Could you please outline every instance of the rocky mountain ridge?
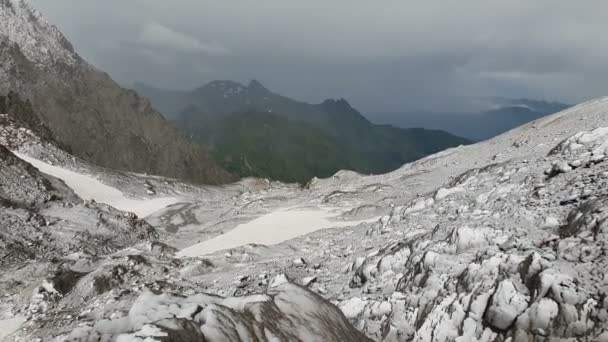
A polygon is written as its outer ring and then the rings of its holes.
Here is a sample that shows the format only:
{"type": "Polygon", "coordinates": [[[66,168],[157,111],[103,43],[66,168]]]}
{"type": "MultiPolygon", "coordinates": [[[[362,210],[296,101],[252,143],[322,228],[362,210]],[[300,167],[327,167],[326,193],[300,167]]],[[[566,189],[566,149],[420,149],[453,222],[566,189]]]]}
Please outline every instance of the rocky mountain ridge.
{"type": "Polygon", "coordinates": [[[1,0],[0,5],[3,11],[0,11],[0,35],[4,35],[13,43],[19,46],[26,58],[43,67],[48,65],[61,64],[73,65],[82,60],[75,52],[71,44],[56,27],[48,22],[40,12],[35,9],[32,5],[25,1],[19,0],[1,0]]]}
{"type": "Polygon", "coordinates": [[[342,169],[346,169],[367,174],[378,174],[394,170],[405,163],[449,147],[465,144],[469,141],[442,131],[421,129],[402,129],[386,125],[374,125],[344,99],[329,99],[319,104],[309,104],[274,93],[263,86],[259,81],[253,80],[247,86],[233,81],[214,81],[191,91],[165,91],[140,84],[135,87],[157,106],[196,142],[210,146],[215,160],[230,172],[238,175],[268,178],[281,181],[306,183],[313,177],[327,177],[342,169]]]}
{"type": "Polygon", "coordinates": [[[122,88],[106,74],[98,70],[79,57],[67,40],[56,27],[50,24],[25,0],[1,0],[0,5],[0,94],[17,93],[21,99],[29,101],[42,123],[49,128],[55,138],[73,154],[96,164],[116,169],[163,175],[197,182],[223,183],[236,179],[211,160],[205,148],[192,142],[155,111],[149,103],[134,92],[122,88]]]}

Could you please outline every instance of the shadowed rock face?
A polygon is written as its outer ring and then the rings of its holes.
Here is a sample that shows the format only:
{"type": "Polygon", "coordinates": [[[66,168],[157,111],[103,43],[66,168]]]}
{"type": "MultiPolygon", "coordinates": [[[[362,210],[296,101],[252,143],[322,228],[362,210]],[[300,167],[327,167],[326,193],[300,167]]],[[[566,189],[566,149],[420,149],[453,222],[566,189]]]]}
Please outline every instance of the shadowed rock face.
{"type": "Polygon", "coordinates": [[[18,126],[32,130],[39,138],[59,144],[53,139],[51,131],[41,122],[39,117],[35,114],[30,102],[22,100],[17,93],[11,91],[5,96],[0,95],[0,114],[7,114],[18,126]]]}
{"type": "Polygon", "coordinates": [[[7,0],[0,2],[0,17],[4,21],[0,26],[0,95],[13,91],[29,101],[41,122],[49,128],[54,138],[76,155],[99,165],[116,169],[161,175],[199,182],[222,183],[234,179],[211,159],[204,148],[191,142],[151,107],[148,101],[138,96],[135,92],[121,88],[106,74],[94,68],[72,51],[65,38],[57,29],[44,21],[40,14],[20,0],[7,0]]]}
{"type": "Polygon", "coordinates": [[[29,164],[17,157],[9,150],[5,146],[0,144],[0,199],[6,205],[21,208],[36,208],[50,201],[61,200],[72,203],[78,200],[74,193],[62,182],[52,177],[48,177],[40,172],[29,164]]]}

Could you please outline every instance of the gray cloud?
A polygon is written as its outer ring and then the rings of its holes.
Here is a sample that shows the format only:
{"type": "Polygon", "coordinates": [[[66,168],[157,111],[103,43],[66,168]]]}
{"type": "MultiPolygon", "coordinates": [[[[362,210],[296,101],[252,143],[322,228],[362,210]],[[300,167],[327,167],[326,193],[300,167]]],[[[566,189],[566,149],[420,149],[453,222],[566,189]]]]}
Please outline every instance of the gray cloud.
{"type": "Polygon", "coordinates": [[[602,44],[608,25],[604,17],[608,10],[608,2],[601,0],[578,2],[567,0],[455,0],[433,1],[386,0],[381,2],[364,0],[253,1],[187,0],[117,0],[95,1],[71,0],[33,0],[48,18],[62,29],[83,56],[105,70],[123,84],[141,81],[172,88],[190,88],[214,79],[234,79],[241,82],[255,77],[278,92],[307,101],[319,101],[327,97],[345,97],[366,112],[417,109],[445,110],[465,107],[471,97],[488,96],[533,97],[573,102],[608,94],[608,44],[602,44]]]}
{"type": "Polygon", "coordinates": [[[157,50],[174,50],[180,52],[190,52],[221,55],[230,54],[227,49],[217,44],[202,42],[194,36],[184,33],[176,31],[157,22],[153,21],[145,24],[141,30],[138,38],[138,42],[149,48],[157,50]]]}

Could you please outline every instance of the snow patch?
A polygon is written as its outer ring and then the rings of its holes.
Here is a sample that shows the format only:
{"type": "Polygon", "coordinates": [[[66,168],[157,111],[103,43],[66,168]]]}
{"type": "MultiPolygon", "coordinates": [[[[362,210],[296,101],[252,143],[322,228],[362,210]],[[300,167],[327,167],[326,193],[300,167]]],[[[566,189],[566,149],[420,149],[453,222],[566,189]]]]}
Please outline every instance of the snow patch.
{"type": "Polygon", "coordinates": [[[139,200],[128,198],[120,191],[112,187],[106,185],[93,177],[74,172],[60,167],[54,166],[39,160],[27,156],[17,152],[12,152],[19,158],[31,164],[42,172],[62,180],[79,196],[85,200],[94,200],[100,203],[104,203],[123,211],[133,212],[140,217],[145,217],[161,209],[178,202],[179,198],[170,197],[139,200]]]}
{"type": "Polygon", "coordinates": [[[321,229],[328,228],[355,226],[359,224],[377,221],[381,217],[376,217],[368,220],[354,221],[347,221],[329,220],[341,214],[329,208],[322,207],[315,209],[285,209],[275,211],[244,224],[238,226],[227,233],[184,249],[177,254],[178,257],[195,257],[215,252],[221,250],[233,248],[253,243],[267,245],[274,245],[321,229]]]}
{"type": "Polygon", "coordinates": [[[6,337],[17,331],[20,327],[26,320],[24,317],[17,316],[12,318],[0,320],[0,340],[2,340],[6,337]]]}

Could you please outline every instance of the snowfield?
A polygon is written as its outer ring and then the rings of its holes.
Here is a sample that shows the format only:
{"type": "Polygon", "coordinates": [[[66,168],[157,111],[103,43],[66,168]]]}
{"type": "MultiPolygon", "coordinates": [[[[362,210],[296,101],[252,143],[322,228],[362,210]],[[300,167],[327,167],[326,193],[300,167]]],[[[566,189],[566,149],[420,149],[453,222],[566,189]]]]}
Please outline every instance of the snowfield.
{"type": "Polygon", "coordinates": [[[0,320],[0,340],[2,340],[7,336],[8,336],[14,332],[19,329],[19,328],[26,320],[25,318],[21,317],[12,317],[14,318],[0,320]]]}
{"type": "Polygon", "coordinates": [[[85,200],[94,200],[97,202],[107,204],[121,210],[134,213],[140,217],[146,217],[159,210],[176,203],[180,200],[174,197],[169,197],[139,200],[126,197],[122,192],[114,188],[104,184],[95,178],[52,165],[37,159],[32,158],[17,152],[13,152],[16,156],[32,165],[42,172],[51,176],[61,179],[79,196],[85,200]]]}
{"type": "Polygon", "coordinates": [[[258,218],[250,222],[238,226],[234,229],[224,234],[184,249],[176,255],[180,257],[196,257],[222,250],[250,244],[274,245],[321,229],[354,226],[364,223],[376,222],[380,217],[365,220],[353,221],[344,221],[335,219],[342,213],[334,208],[320,207],[315,209],[290,208],[278,210],[258,218]]]}

